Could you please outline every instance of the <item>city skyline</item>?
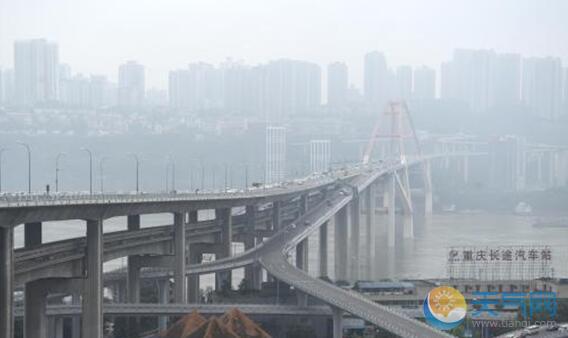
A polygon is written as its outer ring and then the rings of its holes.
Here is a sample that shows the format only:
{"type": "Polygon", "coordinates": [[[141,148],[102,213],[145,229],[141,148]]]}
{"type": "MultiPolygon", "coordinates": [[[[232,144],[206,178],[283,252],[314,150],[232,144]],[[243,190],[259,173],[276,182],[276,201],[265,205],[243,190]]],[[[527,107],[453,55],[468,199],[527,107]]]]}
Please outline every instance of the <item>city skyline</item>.
{"type": "Polygon", "coordinates": [[[326,2],[326,10],[320,11],[317,6],[304,6],[302,15],[295,17],[301,6],[296,2],[276,3],[271,6],[253,1],[238,5],[226,3],[210,22],[203,17],[211,18],[213,4],[198,2],[193,4],[170,6],[165,4],[137,3],[135,7],[127,1],[120,4],[101,2],[85,6],[58,0],[47,5],[35,0],[27,0],[17,3],[0,2],[0,13],[0,68],[12,68],[13,41],[40,37],[59,42],[61,49],[61,61],[72,65],[79,73],[104,75],[113,81],[117,81],[116,66],[128,60],[135,60],[147,66],[148,87],[167,88],[167,72],[191,63],[206,60],[217,65],[230,57],[256,64],[283,57],[314,62],[322,68],[335,61],[346,62],[352,71],[351,82],[361,89],[363,81],[363,61],[361,56],[370,50],[383,50],[393,66],[409,64],[415,66],[426,65],[439,71],[440,62],[451,57],[454,48],[485,49],[521,54],[526,57],[556,56],[567,62],[568,48],[561,38],[568,35],[568,28],[561,14],[568,11],[568,4],[558,1],[539,3],[527,1],[501,1],[497,4],[489,1],[458,4],[446,1],[420,2],[405,1],[398,4],[360,3],[348,6],[339,1],[326,2]],[[339,25],[345,27],[339,37],[328,36],[324,33],[339,25]],[[535,14],[549,22],[545,28],[530,19],[535,14]],[[441,12],[445,13],[443,22],[427,20],[441,12]],[[475,30],[480,16],[485,17],[483,29],[475,30]],[[444,31],[441,26],[453,24],[454,30],[444,31]],[[97,21],[95,13],[104,14],[105,21],[97,21]],[[121,19],[128,14],[131,21],[125,26],[121,19]],[[267,39],[277,32],[278,39],[267,39]],[[389,25],[404,21],[405,25],[389,25]],[[356,18],[361,22],[354,24],[352,18],[356,18]],[[267,32],[258,33],[259,26],[267,32]],[[53,21],[44,20],[48,15],[53,21]]]}

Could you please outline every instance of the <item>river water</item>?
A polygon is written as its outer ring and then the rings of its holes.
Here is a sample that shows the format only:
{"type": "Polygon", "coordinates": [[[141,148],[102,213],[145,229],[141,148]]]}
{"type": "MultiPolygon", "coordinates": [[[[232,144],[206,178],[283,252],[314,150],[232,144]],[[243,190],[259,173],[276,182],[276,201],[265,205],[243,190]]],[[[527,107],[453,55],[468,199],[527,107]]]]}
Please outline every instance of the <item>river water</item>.
{"type": "MultiPolygon", "coordinates": [[[[400,230],[401,226],[397,225],[397,243],[394,249],[387,247],[386,242],[385,223],[382,217],[377,217],[375,238],[378,252],[371,262],[376,266],[370,268],[365,265],[365,259],[361,259],[361,270],[376,271],[371,278],[446,278],[446,258],[450,246],[485,246],[489,247],[505,245],[548,245],[554,250],[554,256],[552,262],[556,277],[568,277],[568,228],[533,228],[532,223],[533,218],[513,215],[480,213],[478,214],[437,214],[428,219],[415,218],[415,235],[413,239],[402,239],[400,230]]],[[[44,222],[44,242],[48,242],[86,235],[84,222],[78,221],[44,222]]],[[[310,253],[309,270],[312,275],[319,275],[318,234],[316,231],[309,239],[310,253]]],[[[163,214],[141,216],[142,227],[171,224],[173,220],[171,215],[163,214]]],[[[104,221],[104,232],[126,230],[126,217],[117,217],[104,221]]],[[[335,278],[333,249],[334,233],[333,225],[328,228],[329,239],[328,252],[328,272],[331,278],[335,278]]],[[[125,266],[125,259],[120,259],[105,263],[105,271],[125,266]]],[[[17,227],[15,234],[15,245],[20,248],[23,244],[23,227],[17,227]]],[[[361,233],[360,250],[366,253],[364,225],[361,225],[361,233]]],[[[233,284],[237,286],[243,274],[241,269],[233,273],[233,284]]],[[[202,276],[203,286],[213,285],[214,276],[202,276]]],[[[213,217],[212,211],[200,212],[200,220],[213,217]]],[[[242,245],[234,243],[233,253],[242,252],[242,245]]],[[[291,260],[295,259],[293,254],[291,260]]]]}

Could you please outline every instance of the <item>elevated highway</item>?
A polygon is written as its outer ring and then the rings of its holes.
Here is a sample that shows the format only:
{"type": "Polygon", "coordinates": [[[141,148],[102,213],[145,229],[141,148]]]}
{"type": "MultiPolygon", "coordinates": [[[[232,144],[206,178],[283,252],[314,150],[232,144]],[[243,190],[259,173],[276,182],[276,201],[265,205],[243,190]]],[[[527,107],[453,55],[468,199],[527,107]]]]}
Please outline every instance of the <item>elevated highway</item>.
{"type": "MultiPolygon", "coordinates": [[[[436,158],[440,155],[411,160],[394,161],[377,166],[352,170],[340,177],[330,177],[283,188],[260,189],[248,192],[229,194],[197,194],[80,196],[76,198],[41,196],[7,198],[0,203],[0,240],[0,255],[4,262],[14,261],[14,274],[6,277],[6,271],[11,272],[12,266],[3,266],[0,270],[0,283],[11,288],[12,277],[19,283],[47,278],[76,277],[88,273],[84,283],[83,314],[96,319],[91,323],[83,324],[84,338],[100,338],[103,308],[101,290],[103,261],[129,255],[171,255],[174,267],[175,297],[185,303],[184,279],[188,275],[228,271],[244,266],[261,265],[272,276],[294,287],[298,292],[330,304],[335,321],[340,323],[341,313],[348,312],[402,337],[448,337],[448,335],[410,318],[401,312],[378,305],[355,293],[341,289],[309,275],[288,262],[289,251],[301,246],[304,240],[338,214],[347,209],[359,213],[359,196],[376,182],[390,176],[396,176],[397,172],[436,158]],[[210,263],[186,265],[185,243],[199,237],[217,236],[216,240],[230,244],[232,236],[240,231],[250,231],[251,220],[230,213],[231,207],[276,203],[293,217],[302,216],[289,225],[274,227],[270,238],[239,255],[222,258],[210,263]],[[14,258],[9,257],[11,251],[6,251],[12,229],[16,225],[66,219],[87,219],[87,238],[28,246],[15,252],[14,258]],[[102,235],[102,219],[119,216],[124,216],[170,212],[175,215],[173,226],[136,229],[102,235]],[[185,216],[188,210],[212,209],[221,210],[221,222],[204,223],[186,227],[185,216]],[[319,200],[310,201],[309,194],[322,195],[319,200]],[[65,271],[53,268],[57,266],[66,266],[65,271]],[[95,299],[88,292],[95,292],[95,299]]],[[[0,306],[12,307],[11,295],[4,291],[0,296],[0,306]]],[[[11,332],[10,323],[3,321],[0,325],[1,332],[11,332]]],[[[267,219],[275,216],[265,212],[259,212],[255,219],[267,219]]],[[[172,304],[154,304],[155,308],[166,307],[172,304]]],[[[336,326],[335,335],[339,336],[340,326],[336,326]]],[[[394,217],[394,203],[389,208],[394,217]]],[[[2,312],[10,316],[4,307],[2,312]]],[[[358,226],[358,215],[354,223],[358,226]]]]}

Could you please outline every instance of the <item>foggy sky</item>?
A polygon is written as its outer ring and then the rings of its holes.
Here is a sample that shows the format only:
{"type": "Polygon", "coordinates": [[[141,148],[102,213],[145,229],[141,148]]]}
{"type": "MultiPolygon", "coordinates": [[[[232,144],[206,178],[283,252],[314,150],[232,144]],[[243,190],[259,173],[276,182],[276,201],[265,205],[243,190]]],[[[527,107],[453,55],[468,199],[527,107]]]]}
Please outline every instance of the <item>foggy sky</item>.
{"type": "Polygon", "coordinates": [[[167,88],[167,71],[186,66],[189,62],[202,61],[218,63],[229,57],[252,64],[283,57],[313,61],[323,66],[334,61],[346,61],[350,69],[350,82],[361,85],[363,54],[374,49],[385,51],[390,66],[402,64],[418,65],[425,64],[438,68],[441,61],[449,59],[454,48],[491,48],[501,52],[516,52],[526,56],[559,56],[568,64],[568,0],[432,0],[400,1],[356,0],[159,0],[0,0],[0,67],[13,67],[13,40],[44,37],[59,44],[61,62],[70,64],[74,72],[105,74],[115,81],[119,64],[127,60],[136,60],[146,66],[147,87],[167,88]]]}

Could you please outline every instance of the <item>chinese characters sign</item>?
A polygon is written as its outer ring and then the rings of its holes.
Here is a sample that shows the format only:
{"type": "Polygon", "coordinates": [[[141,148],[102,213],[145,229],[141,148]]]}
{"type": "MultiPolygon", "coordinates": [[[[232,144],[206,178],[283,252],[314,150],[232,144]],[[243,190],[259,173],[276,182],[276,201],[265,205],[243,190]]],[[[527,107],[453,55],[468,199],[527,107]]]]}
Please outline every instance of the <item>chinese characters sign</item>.
{"type": "Polygon", "coordinates": [[[448,250],[447,262],[449,278],[462,279],[495,280],[526,280],[544,277],[552,277],[552,265],[553,253],[551,248],[547,246],[501,246],[497,247],[453,247],[448,250]]]}

